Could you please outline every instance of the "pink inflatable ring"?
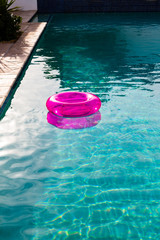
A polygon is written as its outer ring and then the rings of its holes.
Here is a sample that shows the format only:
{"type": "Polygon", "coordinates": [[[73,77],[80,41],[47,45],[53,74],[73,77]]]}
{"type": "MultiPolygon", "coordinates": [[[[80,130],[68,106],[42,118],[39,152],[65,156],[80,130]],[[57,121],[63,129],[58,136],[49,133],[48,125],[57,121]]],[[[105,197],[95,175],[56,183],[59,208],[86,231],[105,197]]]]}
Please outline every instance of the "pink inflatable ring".
{"type": "Polygon", "coordinates": [[[99,110],[101,106],[101,102],[99,98],[93,94],[89,93],[81,92],[65,92],[63,93],[55,94],[48,98],[47,102],[46,103],[47,109],[51,112],[59,116],[68,117],[78,117],[91,115],[99,110]]]}

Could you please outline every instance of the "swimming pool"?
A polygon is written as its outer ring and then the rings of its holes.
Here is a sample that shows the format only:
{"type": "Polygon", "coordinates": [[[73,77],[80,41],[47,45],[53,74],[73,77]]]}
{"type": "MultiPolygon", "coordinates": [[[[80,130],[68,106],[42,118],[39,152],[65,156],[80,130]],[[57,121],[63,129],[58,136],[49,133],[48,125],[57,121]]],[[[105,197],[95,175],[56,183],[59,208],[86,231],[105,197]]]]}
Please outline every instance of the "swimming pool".
{"type": "Polygon", "coordinates": [[[124,13],[118,14],[110,13],[108,14],[66,14],[52,15],[46,29],[35,50],[31,59],[21,77],[20,81],[9,108],[0,124],[0,239],[11,240],[31,239],[35,240],[68,239],[123,240],[127,239],[136,240],[160,239],[160,120],[160,40],[160,13],[124,13]],[[70,130],[57,128],[47,122],[47,110],[45,104],[48,97],[54,93],[71,90],[92,92],[102,100],[101,115],[101,121],[91,128],[75,129],[70,130]]]}

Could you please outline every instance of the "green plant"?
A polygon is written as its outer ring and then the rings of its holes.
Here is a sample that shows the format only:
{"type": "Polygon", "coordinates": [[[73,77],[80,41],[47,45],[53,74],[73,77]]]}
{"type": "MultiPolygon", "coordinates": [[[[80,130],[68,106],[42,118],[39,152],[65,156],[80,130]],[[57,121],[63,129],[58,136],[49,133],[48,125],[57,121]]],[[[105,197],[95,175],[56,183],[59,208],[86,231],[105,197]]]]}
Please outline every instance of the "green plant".
{"type": "Polygon", "coordinates": [[[0,0],[0,41],[5,41],[17,39],[20,36],[21,32],[20,30],[21,26],[20,26],[22,19],[20,16],[15,16],[13,13],[14,11],[18,9],[18,7],[11,7],[15,0],[0,0]]]}

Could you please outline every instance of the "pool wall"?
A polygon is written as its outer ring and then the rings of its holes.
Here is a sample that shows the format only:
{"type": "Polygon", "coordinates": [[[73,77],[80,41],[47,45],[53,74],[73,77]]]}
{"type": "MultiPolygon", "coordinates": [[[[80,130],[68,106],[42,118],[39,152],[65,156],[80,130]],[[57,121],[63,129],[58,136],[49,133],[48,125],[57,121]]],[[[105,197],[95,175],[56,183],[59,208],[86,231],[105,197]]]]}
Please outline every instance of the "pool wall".
{"type": "Polygon", "coordinates": [[[76,12],[159,12],[160,10],[160,0],[69,0],[71,1],[65,0],[38,0],[38,11],[41,13],[56,13],[61,12],[65,13],[76,12]]]}
{"type": "Polygon", "coordinates": [[[21,8],[21,10],[25,11],[32,10],[37,10],[37,0],[26,0],[28,1],[24,0],[17,0],[13,3],[13,7],[16,7],[17,6],[21,8]]]}

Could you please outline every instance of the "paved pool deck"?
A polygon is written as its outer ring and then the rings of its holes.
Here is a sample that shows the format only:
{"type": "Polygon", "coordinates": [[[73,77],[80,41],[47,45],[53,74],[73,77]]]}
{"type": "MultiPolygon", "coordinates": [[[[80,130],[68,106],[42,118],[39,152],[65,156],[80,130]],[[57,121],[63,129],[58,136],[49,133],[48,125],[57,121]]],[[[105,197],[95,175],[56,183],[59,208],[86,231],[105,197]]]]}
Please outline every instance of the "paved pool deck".
{"type": "Polygon", "coordinates": [[[15,83],[23,68],[27,61],[43,31],[44,30],[47,23],[45,22],[38,23],[30,22],[29,21],[36,13],[36,11],[16,11],[15,14],[16,15],[22,16],[22,20],[21,29],[23,32],[19,39],[15,42],[0,42],[0,112],[11,90],[15,83]]]}

